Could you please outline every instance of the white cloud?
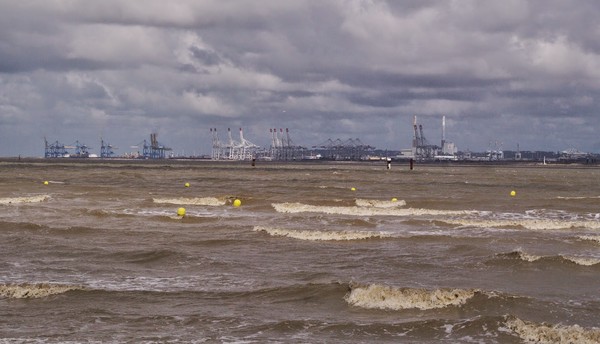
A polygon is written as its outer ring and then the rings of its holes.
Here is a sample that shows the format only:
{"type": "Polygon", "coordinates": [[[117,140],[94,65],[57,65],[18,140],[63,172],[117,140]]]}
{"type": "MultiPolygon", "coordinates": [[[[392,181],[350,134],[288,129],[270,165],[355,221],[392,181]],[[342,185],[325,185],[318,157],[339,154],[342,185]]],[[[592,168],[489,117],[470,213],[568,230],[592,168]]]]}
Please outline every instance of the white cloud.
{"type": "Polygon", "coordinates": [[[136,66],[146,63],[163,63],[169,59],[168,35],[162,30],[156,28],[143,26],[128,26],[109,24],[86,24],[69,27],[67,35],[68,42],[65,57],[73,59],[81,58],[116,65],[129,65],[136,66]]]}
{"type": "Polygon", "coordinates": [[[205,95],[193,92],[185,92],[182,97],[182,101],[187,105],[194,111],[201,113],[214,114],[224,116],[232,116],[240,113],[235,110],[238,110],[213,95],[205,95]]]}

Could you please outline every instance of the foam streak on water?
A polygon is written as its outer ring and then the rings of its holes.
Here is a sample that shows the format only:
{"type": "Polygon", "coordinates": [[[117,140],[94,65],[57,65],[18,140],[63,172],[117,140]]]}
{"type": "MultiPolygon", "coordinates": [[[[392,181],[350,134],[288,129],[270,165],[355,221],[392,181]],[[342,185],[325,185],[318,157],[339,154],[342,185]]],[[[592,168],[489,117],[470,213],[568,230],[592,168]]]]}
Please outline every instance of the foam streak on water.
{"type": "Polygon", "coordinates": [[[21,299],[26,298],[40,298],[63,293],[74,290],[83,290],[83,288],[79,286],[43,283],[32,284],[26,283],[20,284],[0,284],[0,297],[15,298],[21,299]]]}
{"type": "Polygon", "coordinates": [[[265,232],[273,236],[280,236],[303,240],[314,241],[336,241],[359,240],[378,238],[391,237],[390,233],[361,231],[330,231],[308,230],[298,230],[278,228],[274,228],[259,226],[254,227],[254,231],[261,232],[265,232]]]}
{"type": "Polygon", "coordinates": [[[355,203],[356,203],[357,206],[362,207],[386,208],[394,208],[406,206],[406,201],[402,200],[390,201],[386,200],[370,199],[356,199],[355,203]]]}
{"type": "Polygon", "coordinates": [[[273,203],[272,206],[277,212],[284,213],[318,213],[355,216],[399,216],[403,217],[410,216],[437,215],[465,215],[473,212],[467,210],[457,211],[445,210],[402,208],[390,208],[355,206],[322,206],[299,203],[293,202],[295,203],[273,203]]]}
{"type": "Polygon", "coordinates": [[[0,204],[4,205],[13,204],[34,203],[44,202],[45,201],[49,199],[51,197],[48,195],[36,195],[34,196],[28,196],[12,197],[0,198],[0,204]]]}
{"type": "Polygon", "coordinates": [[[215,197],[200,197],[196,198],[182,197],[177,198],[153,198],[154,203],[164,204],[185,205],[215,206],[221,206],[226,204],[226,201],[223,199],[219,199],[215,197]]]}
{"type": "Polygon", "coordinates": [[[566,220],[544,219],[521,219],[517,220],[513,219],[483,219],[466,218],[462,219],[444,219],[443,221],[450,224],[462,226],[485,228],[522,228],[530,230],[566,230],[579,228],[596,230],[600,230],[600,221],[576,221],[566,220]]]}

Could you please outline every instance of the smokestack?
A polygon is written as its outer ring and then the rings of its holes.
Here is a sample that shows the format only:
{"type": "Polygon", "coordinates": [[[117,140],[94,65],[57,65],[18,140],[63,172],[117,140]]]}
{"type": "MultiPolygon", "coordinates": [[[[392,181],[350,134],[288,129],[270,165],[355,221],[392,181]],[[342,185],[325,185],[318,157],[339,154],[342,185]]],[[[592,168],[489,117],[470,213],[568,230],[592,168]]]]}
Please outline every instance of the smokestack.
{"type": "Polygon", "coordinates": [[[413,146],[415,149],[418,145],[419,147],[418,136],[418,130],[417,121],[417,117],[418,116],[414,115],[413,122],[413,128],[414,132],[413,139],[413,146]]]}
{"type": "Polygon", "coordinates": [[[442,130],[441,145],[442,149],[444,149],[445,139],[445,127],[446,129],[445,115],[443,115],[442,120],[442,130]]]}

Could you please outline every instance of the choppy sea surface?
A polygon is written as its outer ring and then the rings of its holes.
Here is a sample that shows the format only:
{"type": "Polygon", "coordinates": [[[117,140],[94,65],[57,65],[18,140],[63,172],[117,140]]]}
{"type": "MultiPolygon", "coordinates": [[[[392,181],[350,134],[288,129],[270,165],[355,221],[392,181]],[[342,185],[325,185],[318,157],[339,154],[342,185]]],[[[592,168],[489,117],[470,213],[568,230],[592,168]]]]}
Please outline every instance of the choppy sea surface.
{"type": "Polygon", "coordinates": [[[0,343],[127,342],[164,343],[510,343],[599,343],[600,335],[600,168],[541,166],[416,166],[414,170],[396,163],[388,171],[383,163],[256,163],[174,162],[47,162],[0,162],[0,343]],[[179,208],[187,210],[184,217],[176,216],[179,208]],[[241,200],[241,206],[233,207],[234,199],[241,200]]]}

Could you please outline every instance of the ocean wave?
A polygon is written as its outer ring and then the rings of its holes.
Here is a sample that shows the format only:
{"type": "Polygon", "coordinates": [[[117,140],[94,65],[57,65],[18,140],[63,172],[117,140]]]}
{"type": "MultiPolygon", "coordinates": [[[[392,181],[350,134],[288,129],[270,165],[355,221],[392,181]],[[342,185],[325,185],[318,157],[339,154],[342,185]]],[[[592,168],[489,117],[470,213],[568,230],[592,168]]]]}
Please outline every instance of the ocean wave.
{"type": "Polygon", "coordinates": [[[525,321],[515,317],[510,317],[506,320],[505,324],[508,329],[518,334],[523,341],[535,343],[572,343],[585,344],[600,343],[600,329],[595,328],[589,329],[583,328],[578,325],[573,325],[569,326],[563,325],[538,324],[533,322],[525,321]]]}
{"type": "Polygon", "coordinates": [[[600,259],[592,257],[570,256],[566,255],[544,256],[529,254],[519,250],[507,253],[498,254],[498,256],[503,257],[522,260],[523,261],[533,263],[533,262],[550,261],[554,261],[564,263],[571,263],[583,266],[593,266],[600,263],[600,259]]]}
{"type": "Polygon", "coordinates": [[[182,205],[189,205],[212,206],[222,206],[226,204],[226,200],[222,199],[219,199],[215,197],[202,197],[192,198],[181,197],[177,198],[153,198],[154,203],[182,205]]]}
{"type": "Polygon", "coordinates": [[[37,195],[35,196],[28,196],[16,197],[0,198],[0,204],[5,204],[3,205],[12,204],[33,203],[37,203],[45,201],[51,197],[48,195],[37,195]]]}
{"type": "Polygon", "coordinates": [[[109,252],[110,256],[122,262],[132,263],[139,264],[145,264],[152,263],[157,261],[166,260],[170,259],[174,257],[183,258],[178,251],[171,250],[165,249],[156,249],[152,250],[138,250],[119,252],[109,252]]]}
{"type": "Polygon", "coordinates": [[[406,201],[402,200],[398,200],[394,201],[390,200],[385,200],[363,199],[356,199],[355,202],[357,206],[361,207],[384,208],[396,208],[406,206],[406,201]]]}
{"type": "Polygon", "coordinates": [[[578,228],[589,229],[600,229],[600,221],[568,220],[542,219],[480,219],[467,218],[463,219],[445,219],[441,221],[449,224],[468,227],[487,228],[522,228],[530,230],[566,230],[578,228]]]}
{"type": "Polygon", "coordinates": [[[67,285],[43,283],[32,284],[26,283],[20,284],[0,284],[0,297],[13,298],[40,298],[52,295],[60,294],[75,290],[84,290],[84,287],[73,285],[67,285]]]}
{"type": "Polygon", "coordinates": [[[600,243],[600,235],[586,235],[582,236],[577,237],[582,240],[593,241],[597,243],[600,243]]]}
{"type": "Polygon", "coordinates": [[[362,240],[366,239],[390,237],[391,235],[381,232],[357,231],[337,231],[299,230],[275,228],[260,226],[255,226],[253,230],[259,232],[265,232],[273,236],[280,236],[309,241],[334,241],[357,240],[362,240]]]}
{"type": "Polygon", "coordinates": [[[356,216],[411,216],[434,215],[464,215],[472,213],[472,211],[463,210],[459,211],[438,210],[428,209],[406,208],[386,208],[370,207],[348,206],[321,206],[290,202],[284,203],[273,203],[272,206],[277,212],[284,213],[304,213],[306,212],[356,216]]]}
{"type": "Polygon", "coordinates": [[[450,306],[459,306],[464,304],[470,299],[480,292],[478,289],[439,289],[431,290],[416,288],[398,288],[382,285],[372,284],[367,286],[351,286],[351,291],[345,296],[345,300],[350,304],[354,306],[370,309],[384,309],[399,310],[416,308],[417,309],[424,310],[444,308],[450,306]]]}
{"type": "Polygon", "coordinates": [[[583,266],[593,266],[599,264],[600,264],[600,259],[596,258],[589,257],[569,256],[561,255],[560,257],[565,260],[572,263],[583,266]]]}
{"type": "Polygon", "coordinates": [[[498,254],[498,256],[515,259],[519,259],[523,261],[530,262],[534,262],[539,260],[543,258],[542,256],[534,255],[526,253],[520,250],[517,250],[512,252],[506,253],[498,254]]]}

